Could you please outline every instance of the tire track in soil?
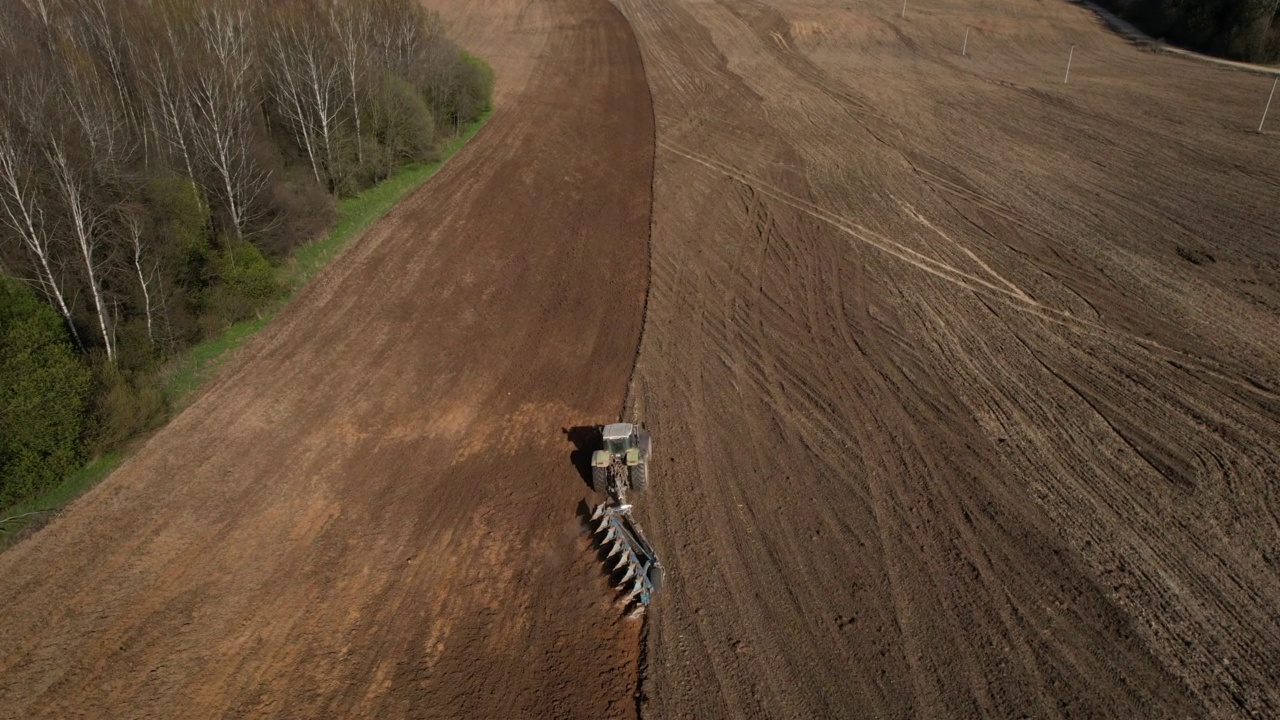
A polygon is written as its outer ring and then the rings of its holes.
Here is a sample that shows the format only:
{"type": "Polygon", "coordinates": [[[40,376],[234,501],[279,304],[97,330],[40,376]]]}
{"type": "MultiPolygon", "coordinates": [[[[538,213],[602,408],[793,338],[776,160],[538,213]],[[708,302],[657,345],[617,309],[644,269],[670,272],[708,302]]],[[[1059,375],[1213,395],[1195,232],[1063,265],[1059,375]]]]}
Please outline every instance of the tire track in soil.
{"type": "Polygon", "coordinates": [[[1242,135],[1229,119],[1250,114],[1260,92],[1249,79],[1142,54],[1100,32],[1070,5],[1017,1],[1000,7],[950,0],[898,21],[897,6],[782,0],[744,3],[616,0],[633,25],[645,57],[658,131],[649,312],[634,389],[635,413],[660,438],[678,438],[681,452],[658,453],[654,491],[637,510],[663,552],[672,583],[649,617],[649,715],[664,717],[1244,717],[1273,715],[1280,706],[1280,627],[1271,609],[1280,604],[1279,405],[1277,210],[1262,202],[1279,149],[1267,138],[1242,135]],[[1045,47],[1070,41],[1089,62],[1067,88],[1045,47]],[[1212,242],[1217,264],[1193,267],[1179,260],[1178,247],[1212,242]],[[955,58],[957,22],[980,30],[973,59],[955,58]]]}
{"type": "Polygon", "coordinates": [[[484,131],[427,184],[366,233],[229,365],[203,395],[107,479],[41,532],[0,557],[0,717],[633,717],[640,625],[622,620],[574,510],[588,491],[569,462],[563,428],[616,416],[625,393],[642,323],[654,147],[651,105],[635,39],[617,9],[599,0],[507,1],[476,8],[446,3],[441,10],[473,52],[496,59],[502,102],[484,131]]]}
{"type": "Polygon", "coordinates": [[[1164,345],[1152,339],[1118,331],[1103,324],[1042,303],[999,274],[961,244],[956,242],[908,205],[903,204],[906,214],[952,244],[992,278],[988,281],[926,254],[912,249],[836,215],[810,202],[791,195],[761,180],[747,176],[737,169],[697,155],[673,145],[659,144],[661,148],[680,155],[709,169],[732,178],[752,190],[769,196],[815,218],[856,239],[924,272],[931,274],[975,294],[991,293],[995,300],[1033,314],[1044,320],[1080,331],[1112,336],[1176,359],[1223,382],[1229,383],[1268,402],[1280,401],[1280,394],[1251,377],[1234,377],[1223,372],[1220,364],[1164,345]]]}

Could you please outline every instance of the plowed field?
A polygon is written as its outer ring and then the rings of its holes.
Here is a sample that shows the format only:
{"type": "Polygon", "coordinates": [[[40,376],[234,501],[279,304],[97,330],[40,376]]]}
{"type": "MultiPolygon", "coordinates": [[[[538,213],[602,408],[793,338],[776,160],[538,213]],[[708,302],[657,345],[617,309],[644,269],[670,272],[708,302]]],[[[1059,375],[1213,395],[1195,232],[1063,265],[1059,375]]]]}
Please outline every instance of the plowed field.
{"type": "Polygon", "coordinates": [[[638,624],[622,622],[575,513],[589,491],[567,458],[573,448],[560,429],[618,416],[635,356],[644,298],[653,150],[652,115],[637,48],[622,16],[608,3],[568,1],[495,7],[497,15],[472,17],[474,31],[503,33],[493,55],[504,80],[498,111],[480,135],[427,184],[339,258],[194,404],[64,516],[0,559],[0,718],[205,718],[606,717],[635,711],[638,624]]]}
{"type": "Polygon", "coordinates": [[[1089,10],[1057,0],[895,2],[604,0],[446,0],[439,7],[453,36],[499,69],[499,110],[483,133],[424,188],[354,245],[181,416],[53,524],[0,558],[0,717],[937,717],[1251,718],[1280,716],[1280,137],[1255,132],[1271,79],[1145,51],[1111,34],[1089,10]],[[616,418],[645,421],[656,441],[652,488],[636,508],[667,569],[667,587],[642,623],[622,621],[577,519],[586,494],[562,429],[616,418]]]}

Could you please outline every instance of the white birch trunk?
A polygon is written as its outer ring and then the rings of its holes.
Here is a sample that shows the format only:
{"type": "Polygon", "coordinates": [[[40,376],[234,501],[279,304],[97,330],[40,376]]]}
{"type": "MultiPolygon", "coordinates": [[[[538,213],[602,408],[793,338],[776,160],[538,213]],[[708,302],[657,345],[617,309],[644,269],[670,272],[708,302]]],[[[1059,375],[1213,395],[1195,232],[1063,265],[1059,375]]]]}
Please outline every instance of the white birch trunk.
{"type": "Polygon", "coordinates": [[[97,243],[94,233],[95,222],[85,202],[85,190],[58,141],[52,139],[49,144],[49,156],[58,186],[66,203],[74,240],[84,265],[96,316],[103,340],[108,361],[114,364],[116,357],[114,336],[110,328],[95,255],[97,243]]]}
{"type": "Polygon", "coordinates": [[[136,219],[131,219],[127,222],[130,234],[130,240],[133,252],[133,263],[143,295],[145,319],[147,328],[149,344],[154,348],[155,340],[153,325],[153,318],[150,281],[148,279],[148,273],[144,272],[143,265],[143,247],[141,229],[136,219]]]}
{"type": "Polygon", "coordinates": [[[40,286],[67,323],[76,346],[83,349],[84,345],[75,326],[65,295],[52,268],[51,243],[44,230],[43,211],[39,208],[37,197],[23,175],[24,159],[20,157],[11,137],[5,133],[0,135],[0,202],[5,212],[5,221],[21,238],[23,245],[32,257],[37,270],[40,286]]]}
{"type": "Polygon", "coordinates": [[[192,98],[196,147],[217,176],[217,184],[221,187],[236,237],[243,238],[250,218],[250,207],[265,183],[267,175],[253,167],[250,152],[253,104],[256,96],[250,71],[253,60],[244,26],[246,21],[245,15],[214,7],[199,20],[198,27],[209,62],[200,68],[192,98]]]}

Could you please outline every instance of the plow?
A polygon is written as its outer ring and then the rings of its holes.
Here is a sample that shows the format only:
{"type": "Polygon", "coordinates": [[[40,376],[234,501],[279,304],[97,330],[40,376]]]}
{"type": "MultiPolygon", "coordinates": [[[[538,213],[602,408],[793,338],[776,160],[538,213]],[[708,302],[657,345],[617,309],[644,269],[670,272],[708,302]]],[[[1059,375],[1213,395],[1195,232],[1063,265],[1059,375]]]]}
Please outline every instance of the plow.
{"type": "Polygon", "coordinates": [[[651,449],[651,439],[646,431],[630,423],[614,423],[601,427],[601,447],[593,452],[591,460],[593,490],[606,496],[606,500],[595,507],[590,519],[593,539],[597,547],[605,552],[605,562],[612,584],[620,590],[618,600],[629,608],[628,617],[641,615],[663,585],[663,569],[653,548],[644,537],[641,527],[631,514],[632,506],[627,500],[628,490],[639,495],[648,485],[648,462],[651,449]]]}

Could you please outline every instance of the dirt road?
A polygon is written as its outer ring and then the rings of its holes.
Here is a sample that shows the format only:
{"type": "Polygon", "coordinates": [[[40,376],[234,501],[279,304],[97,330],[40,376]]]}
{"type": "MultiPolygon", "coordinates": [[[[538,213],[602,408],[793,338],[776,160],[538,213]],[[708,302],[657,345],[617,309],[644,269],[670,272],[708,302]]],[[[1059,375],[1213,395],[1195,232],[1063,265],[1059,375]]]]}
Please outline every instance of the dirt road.
{"type": "Polygon", "coordinates": [[[1089,10],[1060,2],[911,2],[903,19],[900,2],[618,0],[640,40],[658,119],[652,286],[633,411],[664,443],[652,498],[639,508],[668,569],[669,589],[651,617],[643,714],[659,718],[758,717],[1272,717],[1280,715],[1280,252],[1280,141],[1253,133],[1271,82],[1262,78],[1141,51],[1107,32],[1089,10]],[[1076,45],[1070,84],[1062,84],[1069,45],[1076,45]]]}
{"type": "Polygon", "coordinates": [[[636,353],[645,285],[653,150],[652,114],[635,40],[612,5],[584,0],[525,3],[512,0],[471,16],[461,34],[490,41],[470,46],[499,65],[501,105],[485,130],[422,190],[366,235],[291,306],[197,402],[61,519],[0,558],[0,718],[92,718],[617,717],[633,714],[638,626],[621,622],[574,513],[587,490],[571,465],[561,428],[617,418],[636,353]]]}

